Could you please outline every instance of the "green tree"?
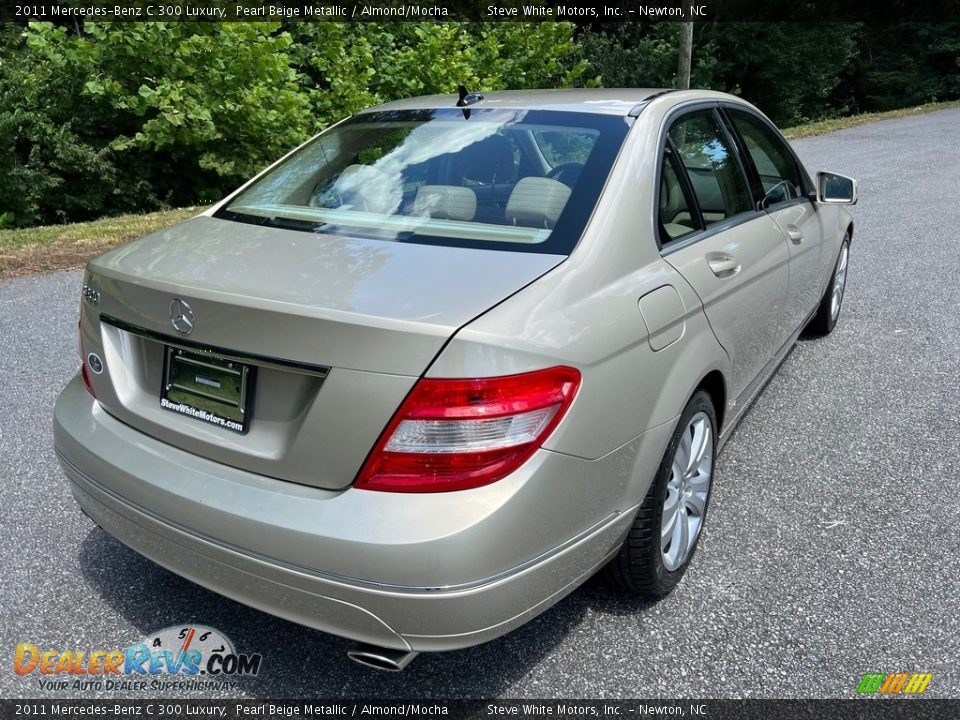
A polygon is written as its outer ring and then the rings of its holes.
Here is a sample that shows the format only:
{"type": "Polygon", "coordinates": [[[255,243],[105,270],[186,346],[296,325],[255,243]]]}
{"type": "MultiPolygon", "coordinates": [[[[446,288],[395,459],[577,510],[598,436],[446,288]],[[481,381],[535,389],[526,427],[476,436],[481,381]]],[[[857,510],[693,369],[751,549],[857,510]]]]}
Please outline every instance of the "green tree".
{"type": "MultiPolygon", "coordinates": [[[[277,33],[278,23],[166,23],[154,22],[128,25],[88,24],[82,37],[65,38],[57,28],[39,27],[35,29],[36,47],[54,61],[61,57],[85,73],[84,96],[105,101],[122,129],[109,144],[117,153],[132,150],[161,153],[175,164],[177,177],[193,176],[219,186],[216,177],[238,182],[305,138],[310,119],[286,52],[292,41],[287,33],[277,33]]],[[[206,189],[202,181],[196,188],[203,200],[206,189]]]]}
{"type": "Polygon", "coordinates": [[[116,212],[188,204],[218,198],[266,164],[326,125],[374,103],[428,92],[452,92],[460,81],[477,90],[596,83],[575,40],[573,24],[375,23],[150,23],[134,24],[77,24],[69,29],[45,23],[0,32],[0,216],[21,225],[72,220],[116,212]]]}
{"type": "Polygon", "coordinates": [[[851,23],[829,22],[780,23],[707,23],[703,29],[704,38],[712,45],[717,61],[713,71],[713,86],[742,96],[755,104],[779,124],[792,125],[836,114],[844,109],[835,106],[836,92],[842,77],[856,55],[856,46],[853,36],[860,25],[851,23]]]}
{"type": "Polygon", "coordinates": [[[600,83],[598,78],[589,76],[589,66],[574,38],[574,26],[569,23],[292,23],[287,28],[295,40],[290,53],[311,101],[316,129],[372,104],[421,94],[453,92],[459,82],[476,91],[544,87],[565,87],[600,83]]]}
{"type": "MultiPolygon", "coordinates": [[[[680,27],[678,23],[666,22],[655,23],[631,22],[602,26],[597,30],[587,30],[579,38],[585,56],[595,71],[599,73],[606,87],[672,88],[676,77],[680,27]]],[[[717,86],[714,77],[716,62],[716,50],[710,39],[704,36],[702,24],[695,27],[691,72],[691,87],[713,89],[717,86]]]]}
{"type": "Polygon", "coordinates": [[[837,92],[854,111],[886,110],[960,97],[960,22],[938,23],[909,23],[860,26],[853,36],[857,49],[856,57],[837,92]]]}
{"type": "Polygon", "coordinates": [[[66,70],[64,63],[36,62],[32,50],[26,46],[21,27],[11,34],[7,25],[0,57],[0,217],[3,224],[26,225],[42,222],[62,222],[69,218],[87,218],[116,207],[114,192],[117,175],[105,137],[97,137],[96,130],[102,119],[86,103],[79,101],[83,78],[66,70]]]}
{"type": "MultiPolygon", "coordinates": [[[[692,62],[691,87],[721,90],[740,95],[756,104],[777,122],[791,124],[835,113],[836,91],[857,50],[852,34],[858,26],[850,23],[755,23],[709,22],[695,24],[692,62]]],[[[623,23],[586,31],[581,38],[586,58],[602,76],[605,86],[673,88],[677,64],[679,40],[679,23],[623,23]]]]}
{"type": "Polygon", "coordinates": [[[145,209],[214,199],[308,136],[311,126],[309,103],[286,56],[292,39],[275,24],[235,23],[156,23],[132,24],[85,24],[81,35],[46,23],[32,23],[0,67],[0,176],[0,212],[12,213],[16,225],[61,221],[133,209],[145,209]]]}

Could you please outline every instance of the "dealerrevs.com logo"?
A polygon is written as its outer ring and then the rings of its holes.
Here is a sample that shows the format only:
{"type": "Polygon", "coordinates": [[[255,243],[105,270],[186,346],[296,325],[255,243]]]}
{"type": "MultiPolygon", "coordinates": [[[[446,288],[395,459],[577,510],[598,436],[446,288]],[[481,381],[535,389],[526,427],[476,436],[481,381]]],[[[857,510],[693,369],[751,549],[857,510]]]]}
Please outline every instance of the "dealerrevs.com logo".
{"type": "Polygon", "coordinates": [[[165,628],[124,649],[47,649],[32,643],[17,644],[14,655],[14,672],[21,676],[35,678],[41,690],[167,691],[176,690],[230,690],[239,687],[241,678],[258,675],[261,665],[262,655],[237,653],[232,642],[222,633],[212,628],[198,625],[185,625],[165,628]]]}
{"type": "Polygon", "coordinates": [[[877,694],[890,696],[897,695],[918,695],[924,693],[933,677],[933,673],[917,673],[896,672],[892,673],[866,673],[856,689],[856,694],[865,695],[877,694]]]}

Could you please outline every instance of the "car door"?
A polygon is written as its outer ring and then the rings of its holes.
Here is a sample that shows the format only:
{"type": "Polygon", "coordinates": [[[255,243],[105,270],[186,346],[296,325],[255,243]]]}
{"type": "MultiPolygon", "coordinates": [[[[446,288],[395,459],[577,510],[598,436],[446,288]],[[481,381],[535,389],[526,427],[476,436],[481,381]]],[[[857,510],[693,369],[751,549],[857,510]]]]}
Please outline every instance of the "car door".
{"type": "Polygon", "coordinates": [[[822,294],[820,264],[823,243],[822,226],[817,210],[809,196],[809,183],[793,153],[780,134],[761,117],[750,112],[736,108],[726,108],[725,112],[747,158],[747,169],[760,204],[777,223],[788,239],[789,261],[789,286],[786,315],[788,332],[798,330],[818,303],[822,294]]]}
{"type": "Polygon", "coordinates": [[[789,255],[783,233],[769,214],[757,209],[732,140],[714,107],[690,111],[671,122],[664,144],[658,197],[659,235],[663,256],[696,290],[715,335],[731,358],[730,394],[737,399],[757,377],[786,340],[785,313],[787,300],[789,255]]]}

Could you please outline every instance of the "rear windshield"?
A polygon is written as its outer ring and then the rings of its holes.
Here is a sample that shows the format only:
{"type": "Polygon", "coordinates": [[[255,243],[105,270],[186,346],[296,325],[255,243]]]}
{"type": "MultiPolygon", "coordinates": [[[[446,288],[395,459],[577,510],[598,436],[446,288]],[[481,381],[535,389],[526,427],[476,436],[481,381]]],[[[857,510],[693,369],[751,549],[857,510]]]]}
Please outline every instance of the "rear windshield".
{"type": "Polygon", "coordinates": [[[414,243],[568,255],[578,241],[628,129],[626,118],[582,113],[483,109],[442,109],[360,114],[320,135],[238,195],[216,215],[226,219],[305,231],[414,243]]]}

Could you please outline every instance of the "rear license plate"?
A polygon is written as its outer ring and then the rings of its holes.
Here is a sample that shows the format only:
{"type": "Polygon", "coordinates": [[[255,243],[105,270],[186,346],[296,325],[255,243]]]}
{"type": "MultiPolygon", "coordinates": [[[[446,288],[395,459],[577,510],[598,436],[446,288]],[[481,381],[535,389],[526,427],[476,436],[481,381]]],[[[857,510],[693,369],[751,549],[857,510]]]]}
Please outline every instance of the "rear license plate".
{"type": "Polygon", "coordinates": [[[251,387],[255,368],[207,351],[195,351],[167,346],[165,352],[164,375],[159,404],[166,409],[240,433],[245,433],[249,428],[251,387]]]}

